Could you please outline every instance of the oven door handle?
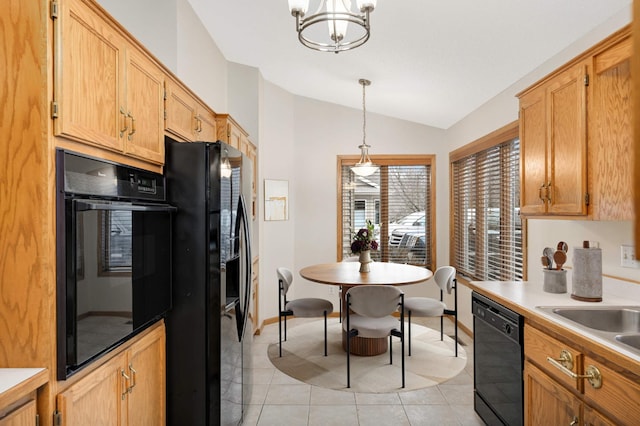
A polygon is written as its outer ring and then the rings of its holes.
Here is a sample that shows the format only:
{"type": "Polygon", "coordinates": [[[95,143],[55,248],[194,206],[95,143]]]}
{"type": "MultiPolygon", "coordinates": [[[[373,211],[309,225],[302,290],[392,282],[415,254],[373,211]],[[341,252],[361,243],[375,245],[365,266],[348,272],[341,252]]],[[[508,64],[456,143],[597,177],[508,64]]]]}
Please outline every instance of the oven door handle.
{"type": "Polygon", "coordinates": [[[74,200],[75,207],[76,211],[103,210],[118,210],[131,211],[154,212],[173,212],[178,211],[176,207],[171,205],[163,204],[137,203],[106,202],[101,202],[93,200],[74,200]]]}

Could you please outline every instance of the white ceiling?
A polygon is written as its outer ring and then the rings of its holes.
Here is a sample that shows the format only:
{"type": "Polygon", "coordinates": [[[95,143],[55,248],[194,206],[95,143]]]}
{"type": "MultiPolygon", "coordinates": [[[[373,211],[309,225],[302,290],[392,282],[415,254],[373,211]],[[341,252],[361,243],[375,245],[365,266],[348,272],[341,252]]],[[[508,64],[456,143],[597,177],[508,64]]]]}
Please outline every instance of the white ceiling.
{"type": "MultiPolygon", "coordinates": [[[[188,0],[227,60],[258,68],[265,79],[294,94],[360,109],[362,100],[362,91],[358,78],[368,78],[373,84],[366,89],[366,110],[444,129],[448,128],[592,29],[631,4],[630,0],[378,0],[376,9],[371,16],[371,38],[366,44],[354,50],[337,54],[311,50],[298,43],[294,19],[289,13],[287,0],[188,0]]],[[[311,0],[311,10],[316,0],[311,0]]]]}

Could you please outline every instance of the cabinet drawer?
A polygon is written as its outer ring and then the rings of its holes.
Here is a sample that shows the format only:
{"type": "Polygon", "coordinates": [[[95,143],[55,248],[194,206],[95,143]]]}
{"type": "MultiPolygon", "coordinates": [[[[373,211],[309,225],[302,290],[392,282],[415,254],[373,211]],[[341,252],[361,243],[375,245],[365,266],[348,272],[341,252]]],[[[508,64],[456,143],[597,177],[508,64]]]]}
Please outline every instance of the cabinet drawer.
{"type": "Polygon", "coordinates": [[[584,390],[585,400],[590,405],[598,408],[609,416],[616,419],[616,423],[627,425],[638,424],[640,417],[640,383],[632,381],[588,356],[584,356],[584,363],[585,369],[591,366],[595,366],[601,373],[602,383],[600,388],[594,388],[585,379],[584,390]]]}
{"type": "Polygon", "coordinates": [[[530,360],[548,374],[559,382],[564,384],[568,387],[581,391],[583,387],[582,380],[576,380],[570,377],[555,366],[547,359],[550,357],[562,363],[560,360],[563,355],[566,357],[570,356],[573,361],[572,366],[567,363],[564,364],[567,369],[577,374],[582,371],[583,354],[570,346],[556,339],[551,337],[536,329],[529,326],[525,325],[524,341],[525,353],[526,358],[530,360]]]}

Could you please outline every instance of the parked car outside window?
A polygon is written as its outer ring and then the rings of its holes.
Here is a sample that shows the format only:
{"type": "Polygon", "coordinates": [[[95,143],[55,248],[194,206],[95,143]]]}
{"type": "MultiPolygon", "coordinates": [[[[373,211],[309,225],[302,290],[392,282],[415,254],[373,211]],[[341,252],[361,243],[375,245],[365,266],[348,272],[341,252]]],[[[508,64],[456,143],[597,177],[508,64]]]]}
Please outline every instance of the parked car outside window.
{"type": "Polygon", "coordinates": [[[396,222],[389,223],[389,246],[390,256],[394,262],[418,264],[424,264],[426,257],[426,245],[425,230],[426,218],[425,211],[421,211],[411,213],[396,222]]]}

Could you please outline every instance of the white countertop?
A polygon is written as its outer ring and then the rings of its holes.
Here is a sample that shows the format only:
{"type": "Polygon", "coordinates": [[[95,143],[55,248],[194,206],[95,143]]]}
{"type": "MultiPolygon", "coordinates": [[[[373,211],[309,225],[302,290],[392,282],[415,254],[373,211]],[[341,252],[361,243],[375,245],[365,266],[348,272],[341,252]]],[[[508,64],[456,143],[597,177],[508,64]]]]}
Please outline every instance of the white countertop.
{"type": "Polygon", "coordinates": [[[612,344],[611,341],[588,331],[569,320],[561,318],[537,308],[541,306],[582,306],[586,307],[607,306],[640,306],[640,285],[627,282],[606,282],[603,287],[603,300],[599,302],[584,302],[570,298],[570,287],[567,293],[557,294],[544,292],[542,282],[490,281],[472,281],[471,284],[479,289],[488,296],[494,295],[500,298],[507,300],[517,307],[519,312],[526,317],[534,315],[538,316],[597,342],[635,361],[640,363],[640,353],[631,349],[627,350],[621,345],[612,344]]]}
{"type": "Polygon", "coordinates": [[[23,396],[18,388],[24,385],[25,394],[37,388],[48,381],[48,376],[45,368],[0,368],[0,409],[4,403],[12,403],[11,399],[23,396]]]}

